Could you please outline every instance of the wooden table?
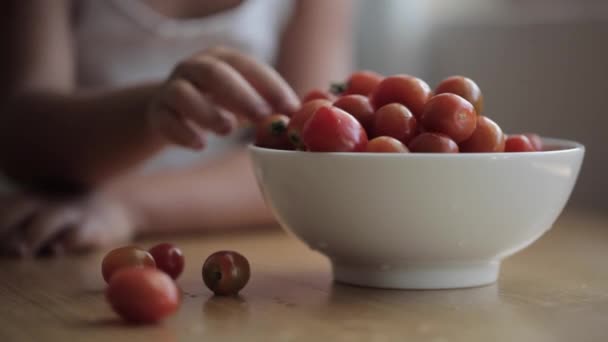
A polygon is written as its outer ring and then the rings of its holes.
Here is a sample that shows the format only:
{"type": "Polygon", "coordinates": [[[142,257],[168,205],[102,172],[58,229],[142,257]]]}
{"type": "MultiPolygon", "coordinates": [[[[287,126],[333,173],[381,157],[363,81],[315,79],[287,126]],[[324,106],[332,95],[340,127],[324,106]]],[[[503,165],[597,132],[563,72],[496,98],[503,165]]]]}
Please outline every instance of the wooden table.
{"type": "MultiPolygon", "coordinates": [[[[87,256],[40,260],[0,260],[0,341],[109,341],[113,342],[128,341],[166,342],[177,341],[524,341],[608,341],[608,217],[566,212],[558,221],[553,230],[532,246],[506,261],[498,283],[487,287],[442,291],[412,291],[376,290],[332,284],[329,264],[326,259],[294,239],[276,230],[254,233],[206,237],[182,238],[175,241],[184,249],[188,266],[178,282],[186,293],[179,313],[157,326],[127,326],[114,315],[104,300],[104,283],[99,272],[103,251],[87,256]],[[214,298],[201,282],[200,268],[207,255],[219,249],[235,249],[246,255],[252,264],[252,279],[239,298],[214,298]]],[[[155,241],[142,241],[141,245],[147,247],[155,241]]]]}

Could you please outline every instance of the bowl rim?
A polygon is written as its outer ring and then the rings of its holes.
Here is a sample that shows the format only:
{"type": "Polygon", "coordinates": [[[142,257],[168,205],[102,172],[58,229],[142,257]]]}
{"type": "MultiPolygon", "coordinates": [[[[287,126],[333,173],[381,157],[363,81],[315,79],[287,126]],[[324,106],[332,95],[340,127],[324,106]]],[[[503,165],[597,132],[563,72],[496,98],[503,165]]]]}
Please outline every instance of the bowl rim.
{"type": "Polygon", "coordinates": [[[556,138],[546,137],[542,136],[541,139],[544,144],[557,147],[557,149],[543,151],[523,152],[510,153],[506,152],[501,152],[483,153],[479,152],[473,153],[387,153],[365,152],[316,152],[293,150],[283,150],[260,147],[252,143],[248,145],[249,150],[253,152],[292,155],[310,155],[343,157],[368,157],[375,158],[379,157],[386,158],[443,158],[441,159],[454,158],[460,159],[467,158],[495,158],[506,157],[510,158],[515,157],[524,157],[570,153],[578,151],[585,152],[585,146],[581,143],[576,141],[556,138]]]}

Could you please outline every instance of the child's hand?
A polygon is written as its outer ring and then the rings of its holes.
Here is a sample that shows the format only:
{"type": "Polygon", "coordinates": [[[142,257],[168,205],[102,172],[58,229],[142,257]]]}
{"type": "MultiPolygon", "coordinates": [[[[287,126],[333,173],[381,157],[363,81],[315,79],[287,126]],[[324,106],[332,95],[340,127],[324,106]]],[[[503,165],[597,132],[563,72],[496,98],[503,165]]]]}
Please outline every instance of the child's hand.
{"type": "Polygon", "coordinates": [[[0,198],[0,253],[7,255],[26,257],[49,253],[54,254],[65,252],[76,252],[128,241],[135,232],[135,219],[128,209],[118,201],[104,195],[97,195],[84,198],[73,199],[51,199],[29,194],[19,194],[0,198]]]}
{"type": "Polygon", "coordinates": [[[178,64],[162,88],[157,98],[152,104],[149,115],[150,122],[161,131],[164,136],[174,143],[199,150],[204,146],[203,130],[210,130],[220,134],[227,134],[235,128],[237,119],[246,119],[255,121],[274,112],[291,113],[299,107],[299,101],[294,92],[275,70],[269,66],[258,62],[233,50],[224,48],[215,48],[196,55],[178,64]]]}

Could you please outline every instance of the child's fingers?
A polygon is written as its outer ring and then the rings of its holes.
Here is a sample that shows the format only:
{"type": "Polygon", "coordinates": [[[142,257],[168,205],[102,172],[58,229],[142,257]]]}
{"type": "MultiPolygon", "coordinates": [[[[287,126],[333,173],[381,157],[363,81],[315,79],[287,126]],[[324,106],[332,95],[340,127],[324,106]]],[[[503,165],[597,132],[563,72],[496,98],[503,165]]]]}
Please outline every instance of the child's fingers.
{"type": "Polygon", "coordinates": [[[29,225],[23,227],[24,240],[29,250],[33,255],[37,255],[41,248],[56,238],[61,234],[63,230],[76,225],[81,218],[80,212],[73,208],[51,208],[37,214],[29,225]]]}
{"type": "Polygon", "coordinates": [[[250,57],[242,54],[235,50],[226,48],[215,48],[209,51],[214,56],[230,65],[242,75],[262,96],[271,105],[275,111],[288,114],[296,111],[300,104],[299,99],[293,90],[289,85],[279,74],[276,70],[266,64],[261,63],[250,57]]]}
{"type": "Polygon", "coordinates": [[[19,234],[10,234],[6,237],[3,238],[0,242],[0,255],[4,256],[15,257],[19,257],[23,258],[30,254],[29,253],[24,241],[19,234]]]}
{"type": "Polygon", "coordinates": [[[186,80],[182,79],[176,79],[169,82],[167,86],[166,97],[166,105],[182,116],[190,119],[202,127],[212,130],[219,134],[227,134],[231,132],[234,127],[232,115],[224,110],[216,106],[197,90],[194,85],[186,80]]]}
{"type": "Polygon", "coordinates": [[[176,144],[184,147],[199,150],[203,148],[205,143],[203,135],[199,134],[189,126],[185,120],[177,113],[163,106],[157,106],[150,115],[151,124],[155,126],[167,139],[176,144]]]}
{"type": "Polygon", "coordinates": [[[230,111],[256,121],[272,113],[272,109],[254,88],[245,80],[243,76],[232,67],[226,63],[218,59],[208,56],[198,56],[179,64],[175,71],[173,78],[183,78],[188,80],[196,86],[200,92],[210,97],[211,100],[230,111]]]}
{"type": "Polygon", "coordinates": [[[5,203],[4,205],[0,210],[0,239],[2,239],[16,229],[18,229],[21,225],[24,222],[35,213],[39,206],[39,202],[31,199],[16,199],[11,203],[5,203]]]}

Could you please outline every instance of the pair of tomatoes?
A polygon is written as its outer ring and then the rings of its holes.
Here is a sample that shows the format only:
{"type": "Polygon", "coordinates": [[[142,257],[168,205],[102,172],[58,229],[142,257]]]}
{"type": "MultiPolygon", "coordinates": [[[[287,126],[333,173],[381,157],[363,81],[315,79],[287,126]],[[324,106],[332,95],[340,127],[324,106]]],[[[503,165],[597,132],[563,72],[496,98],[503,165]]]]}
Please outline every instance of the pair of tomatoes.
{"type": "MultiPolygon", "coordinates": [[[[154,323],[176,312],[181,300],[181,293],[175,281],[184,269],[185,259],[180,249],[168,243],[161,243],[147,251],[133,246],[128,246],[115,249],[109,252],[104,258],[102,264],[102,274],[108,285],[106,292],[106,298],[116,313],[128,321],[143,323],[154,323]]],[[[238,293],[247,283],[250,277],[250,268],[247,259],[239,253],[231,251],[220,251],[210,255],[206,260],[202,268],[202,275],[204,283],[217,295],[233,295],[238,293]]]]}
{"type": "Polygon", "coordinates": [[[460,76],[453,76],[445,79],[432,91],[426,82],[413,76],[400,74],[387,77],[368,71],[360,71],[352,74],[344,84],[332,86],[333,93],[313,90],[303,98],[303,105],[291,118],[278,114],[267,118],[258,127],[255,144],[262,147],[289,150],[293,149],[317,152],[392,152],[447,153],[470,152],[519,152],[542,150],[540,139],[536,134],[507,136],[495,122],[483,114],[483,95],[478,85],[471,79],[460,76]]]}
{"type": "Polygon", "coordinates": [[[168,243],[163,243],[152,247],[149,251],[131,246],[122,247],[110,251],[104,258],[102,262],[102,274],[104,279],[108,284],[106,291],[106,298],[113,308],[120,316],[129,321],[144,323],[156,322],[177,311],[181,298],[180,290],[174,281],[183,271],[185,260],[180,249],[168,243]]]}

